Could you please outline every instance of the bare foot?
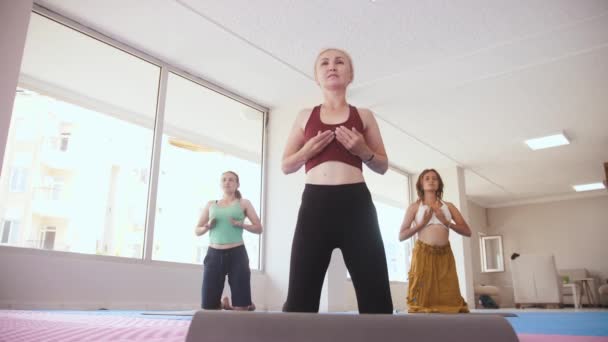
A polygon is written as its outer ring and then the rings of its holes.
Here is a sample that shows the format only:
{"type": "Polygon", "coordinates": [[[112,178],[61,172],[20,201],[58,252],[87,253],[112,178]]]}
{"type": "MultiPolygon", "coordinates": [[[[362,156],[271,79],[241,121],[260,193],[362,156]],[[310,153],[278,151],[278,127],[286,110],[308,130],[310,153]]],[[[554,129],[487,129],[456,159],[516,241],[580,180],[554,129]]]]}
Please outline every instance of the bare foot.
{"type": "Polygon", "coordinates": [[[233,310],[233,307],[231,306],[229,298],[226,296],[222,298],[221,307],[222,309],[227,310],[233,310]]]}
{"type": "Polygon", "coordinates": [[[221,304],[221,308],[225,310],[247,311],[255,311],[256,307],[253,303],[251,305],[242,307],[235,307],[231,306],[229,298],[226,296],[222,298],[221,304]]]}
{"type": "Polygon", "coordinates": [[[234,310],[241,311],[255,311],[256,307],[255,304],[252,303],[252,304],[248,306],[238,307],[233,307],[234,310]]]}

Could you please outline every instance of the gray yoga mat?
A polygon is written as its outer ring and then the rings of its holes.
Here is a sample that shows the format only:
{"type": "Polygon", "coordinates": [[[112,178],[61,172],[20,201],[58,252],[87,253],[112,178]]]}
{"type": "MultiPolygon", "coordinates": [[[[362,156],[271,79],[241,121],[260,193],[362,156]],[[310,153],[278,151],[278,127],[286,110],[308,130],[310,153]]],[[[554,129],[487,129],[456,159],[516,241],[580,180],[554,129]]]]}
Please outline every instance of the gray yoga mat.
{"type": "Polygon", "coordinates": [[[242,341],[253,342],[311,342],[333,342],[337,341],[360,342],[378,341],[387,342],[419,341],[425,342],[438,341],[459,341],[475,342],[479,341],[504,342],[517,342],[518,339],[511,325],[501,316],[494,314],[442,314],[374,315],[288,313],[255,312],[198,311],[193,318],[185,342],[203,341],[208,342],[242,341]]]}
{"type": "MultiPolygon", "coordinates": [[[[149,311],[140,313],[143,315],[148,315],[171,316],[194,316],[197,310],[186,310],[182,311],[149,311]]],[[[461,315],[495,315],[503,317],[519,317],[515,313],[507,312],[473,312],[471,313],[461,315]]],[[[396,315],[408,315],[408,312],[399,312],[401,313],[396,313],[396,315]]],[[[358,312],[347,312],[346,314],[358,314],[358,312]]],[[[281,313],[277,311],[271,313],[281,313]]]]}

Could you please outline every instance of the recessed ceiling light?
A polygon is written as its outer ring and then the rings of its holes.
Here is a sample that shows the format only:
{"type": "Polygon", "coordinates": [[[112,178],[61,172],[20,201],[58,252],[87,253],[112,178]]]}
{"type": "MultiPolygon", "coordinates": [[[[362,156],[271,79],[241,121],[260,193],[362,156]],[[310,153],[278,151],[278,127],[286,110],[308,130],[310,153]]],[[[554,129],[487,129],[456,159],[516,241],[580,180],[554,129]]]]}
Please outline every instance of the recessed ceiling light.
{"type": "Polygon", "coordinates": [[[604,189],[606,188],[604,184],[600,182],[598,183],[594,183],[578,185],[573,186],[574,189],[578,192],[587,191],[604,189]]]}
{"type": "Polygon", "coordinates": [[[543,137],[526,140],[525,142],[532,150],[536,150],[565,145],[570,143],[566,136],[562,133],[557,134],[543,137]]]}

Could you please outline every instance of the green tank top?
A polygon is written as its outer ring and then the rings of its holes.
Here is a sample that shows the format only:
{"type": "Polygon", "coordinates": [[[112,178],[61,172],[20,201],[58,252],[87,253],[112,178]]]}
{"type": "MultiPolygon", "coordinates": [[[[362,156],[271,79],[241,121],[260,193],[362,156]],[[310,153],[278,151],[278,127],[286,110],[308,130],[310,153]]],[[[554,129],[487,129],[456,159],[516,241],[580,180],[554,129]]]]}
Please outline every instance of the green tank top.
{"type": "Polygon", "coordinates": [[[240,221],[245,220],[245,215],[243,210],[240,205],[240,200],[238,200],[226,207],[221,207],[217,205],[217,201],[209,208],[210,220],[215,218],[216,220],[215,226],[210,231],[210,243],[215,244],[229,244],[241,242],[243,241],[243,228],[237,227],[232,225],[230,218],[240,221]]]}

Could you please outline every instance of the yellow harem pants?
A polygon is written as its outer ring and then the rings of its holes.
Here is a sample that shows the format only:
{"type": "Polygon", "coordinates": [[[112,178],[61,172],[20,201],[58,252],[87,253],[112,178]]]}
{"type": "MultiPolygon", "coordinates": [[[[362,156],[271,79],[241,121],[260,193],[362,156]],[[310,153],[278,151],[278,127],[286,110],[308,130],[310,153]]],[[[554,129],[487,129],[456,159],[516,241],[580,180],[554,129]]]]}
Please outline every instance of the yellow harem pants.
{"type": "Polygon", "coordinates": [[[409,281],[407,301],[409,313],[468,313],[469,311],[466,303],[460,293],[454,257],[449,243],[444,246],[432,246],[417,240],[413,252],[411,266],[408,277],[409,281]]]}

